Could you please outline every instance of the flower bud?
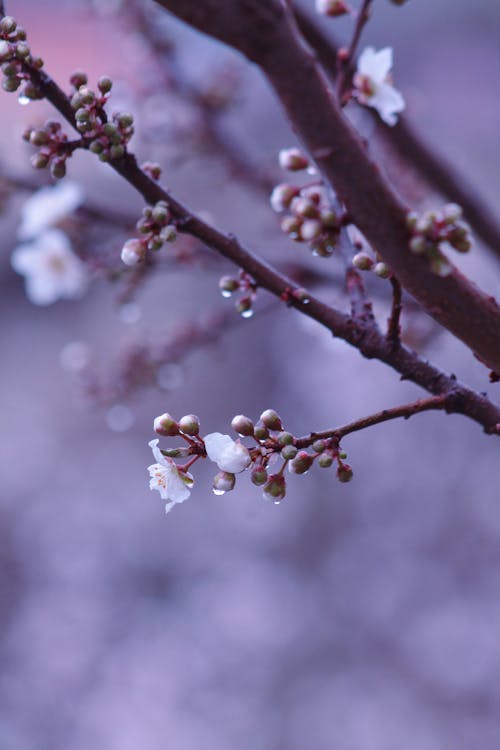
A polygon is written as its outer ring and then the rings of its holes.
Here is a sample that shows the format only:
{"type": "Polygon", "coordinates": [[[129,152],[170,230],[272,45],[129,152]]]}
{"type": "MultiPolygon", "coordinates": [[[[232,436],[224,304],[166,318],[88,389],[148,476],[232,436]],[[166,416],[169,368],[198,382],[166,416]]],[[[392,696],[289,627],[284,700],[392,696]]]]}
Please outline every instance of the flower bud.
{"type": "Polygon", "coordinates": [[[234,474],[229,472],[222,471],[215,475],[213,482],[213,488],[214,494],[221,495],[234,489],[236,478],[234,474]]]}
{"type": "Polygon", "coordinates": [[[330,452],[324,452],[318,457],[317,462],[320,468],[329,468],[332,464],[334,459],[332,453],[330,452]]]}
{"type": "Polygon", "coordinates": [[[87,75],[82,71],[75,71],[70,78],[70,83],[75,89],[79,89],[81,87],[85,86],[88,80],[87,75]]]}
{"type": "Polygon", "coordinates": [[[16,19],[11,16],[4,16],[0,22],[0,30],[6,34],[10,34],[16,30],[17,24],[16,19]]]}
{"type": "Polygon", "coordinates": [[[119,159],[123,156],[125,152],[125,148],[120,144],[115,144],[117,145],[112,145],[109,151],[110,158],[114,160],[119,159]]]}
{"type": "Polygon", "coordinates": [[[260,416],[260,420],[267,429],[272,430],[282,430],[283,428],[281,420],[277,412],[271,409],[266,409],[260,416]]]}
{"type": "Polygon", "coordinates": [[[80,95],[81,100],[82,104],[86,105],[90,105],[94,104],[95,100],[95,94],[92,90],[85,86],[81,86],[78,91],[80,95]]]}
{"type": "Polygon", "coordinates": [[[414,211],[409,211],[406,215],[406,225],[409,230],[411,230],[415,229],[418,219],[418,214],[414,211]]]}
{"type": "Polygon", "coordinates": [[[292,445],[294,440],[294,436],[289,432],[283,431],[276,436],[276,439],[279,445],[284,446],[288,445],[292,445]]]}
{"type": "Polygon", "coordinates": [[[299,234],[301,224],[300,220],[293,216],[287,216],[282,219],[281,223],[281,227],[282,231],[289,235],[291,239],[298,240],[302,239],[299,234]]]}
{"type": "Polygon", "coordinates": [[[381,278],[387,279],[391,276],[391,272],[388,266],[383,262],[379,262],[375,264],[373,269],[374,273],[381,278]]]}
{"type": "Polygon", "coordinates": [[[321,453],[325,450],[326,446],[326,441],[322,439],[317,439],[312,445],[312,449],[317,453],[321,453]]]}
{"type": "Polygon", "coordinates": [[[289,207],[291,200],[298,194],[298,188],[288,184],[280,184],[275,186],[270,197],[270,203],[273,210],[278,213],[283,211],[289,207]]]}
{"type": "Polygon", "coordinates": [[[252,470],[250,476],[251,480],[254,485],[258,486],[262,485],[266,483],[268,479],[268,475],[266,469],[261,465],[256,465],[252,470]]]}
{"type": "Polygon", "coordinates": [[[137,238],[133,238],[126,241],[121,252],[121,259],[124,264],[128,266],[132,266],[136,265],[144,260],[146,251],[145,246],[137,238]]]}
{"type": "Polygon", "coordinates": [[[298,450],[294,445],[287,445],[282,448],[281,453],[281,457],[285,460],[290,460],[295,458],[297,454],[298,450]]]}
{"type": "Polygon", "coordinates": [[[147,174],[154,180],[157,181],[160,179],[162,170],[160,165],[154,162],[147,161],[142,164],[141,169],[147,174]]]}
{"type": "Polygon", "coordinates": [[[295,457],[288,465],[290,472],[297,474],[303,474],[307,472],[310,468],[314,461],[314,457],[310,455],[305,451],[299,451],[295,457]]]}
{"type": "Polygon", "coordinates": [[[247,417],[243,415],[236,415],[231,422],[231,426],[234,431],[241,436],[253,436],[254,432],[254,425],[252,421],[247,417]]]}
{"type": "Polygon", "coordinates": [[[15,52],[17,57],[24,60],[25,59],[29,57],[30,53],[30,47],[24,42],[18,42],[16,48],[15,52]]]}
{"type": "Polygon", "coordinates": [[[152,218],[154,222],[161,225],[165,225],[168,221],[170,217],[170,213],[166,203],[164,201],[160,201],[153,207],[152,212],[152,218]]]}
{"type": "Polygon", "coordinates": [[[221,292],[223,297],[229,297],[237,290],[238,290],[240,285],[238,280],[230,276],[222,276],[219,281],[219,288],[221,292]]]}
{"type": "Polygon", "coordinates": [[[180,419],[178,424],[179,428],[183,433],[187,435],[192,436],[198,435],[200,426],[200,420],[196,415],[190,414],[184,416],[180,419]]]}
{"type": "Polygon", "coordinates": [[[250,318],[253,314],[253,307],[252,298],[248,296],[244,296],[238,301],[236,305],[236,309],[241,316],[245,318],[250,318]]]}
{"type": "Polygon", "coordinates": [[[282,149],[279,153],[279,163],[281,168],[290,171],[299,171],[307,168],[309,164],[309,159],[296,147],[288,149],[282,149]]]}
{"type": "Polygon", "coordinates": [[[417,235],[412,237],[409,243],[409,247],[411,252],[415,254],[422,254],[426,252],[428,245],[428,241],[421,235],[417,235]]]}
{"type": "Polygon", "coordinates": [[[349,7],[341,0],[316,0],[316,9],[318,13],[328,16],[333,17],[338,17],[347,14],[349,11],[349,7]]]}
{"type": "Polygon", "coordinates": [[[118,123],[121,128],[128,128],[132,126],[134,121],[133,115],[129,113],[120,113],[117,118],[118,123]]]}
{"type": "Polygon", "coordinates": [[[52,176],[56,179],[62,179],[66,174],[66,164],[64,159],[53,159],[51,163],[50,170],[52,176]]]}
{"type": "Polygon", "coordinates": [[[285,496],[286,492],[286,481],[283,475],[279,474],[269,476],[267,481],[263,489],[265,499],[269,498],[278,501],[282,500],[285,496]]]}
{"type": "Polygon", "coordinates": [[[454,203],[449,203],[444,206],[442,210],[444,220],[450,224],[454,223],[462,218],[462,208],[458,204],[454,203]]]}
{"type": "Polygon", "coordinates": [[[107,76],[103,76],[98,79],[97,85],[101,93],[104,95],[110,92],[112,88],[113,83],[111,79],[107,76]]]}
{"type": "Polygon", "coordinates": [[[256,440],[261,441],[267,440],[269,437],[269,432],[267,428],[259,421],[255,426],[254,432],[254,436],[256,440]]]}
{"type": "Polygon", "coordinates": [[[353,477],[353,471],[351,467],[347,464],[341,463],[343,464],[339,464],[337,471],[337,478],[340,482],[345,483],[350,482],[353,477]]]}
{"type": "Polygon", "coordinates": [[[177,237],[177,232],[176,227],[172,224],[166,225],[168,226],[163,227],[161,231],[159,236],[164,242],[168,242],[170,243],[175,241],[177,237]]]}
{"type": "Polygon", "coordinates": [[[306,242],[309,242],[318,237],[322,234],[323,229],[323,225],[319,220],[315,219],[308,219],[301,224],[300,231],[300,238],[306,242]]]}
{"type": "Polygon", "coordinates": [[[10,44],[6,41],[4,40],[0,40],[0,61],[4,60],[10,57],[12,53],[10,44]]]}
{"type": "Polygon", "coordinates": [[[31,156],[30,160],[33,167],[37,169],[41,169],[46,168],[49,162],[49,155],[39,152],[31,156]]]}
{"type": "Polygon", "coordinates": [[[2,82],[2,86],[5,91],[10,93],[16,91],[19,87],[21,83],[21,79],[16,76],[12,77],[6,77],[2,82]]]}
{"type": "Polygon", "coordinates": [[[155,432],[160,435],[166,437],[171,436],[175,436],[179,434],[179,425],[173,418],[170,414],[164,413],[154,419],[154,423],[153,427],[155,432]]]}
{"type": "Polygon", "coordinates": [[[307,198],[301,197],[296,197],[291,201],[290,207],[292,211],[297,217],[306,218],[316,218],[318,215],[318,209],[315,203],[307,198]]]}
{"type": "Polygon", "coordinates": [[[373,259],[367,254],[363,252],[360,252],[353,256],[352,261],[353,266],[359,270],[366,271],[371,270],[374,264],[373,259]]]}

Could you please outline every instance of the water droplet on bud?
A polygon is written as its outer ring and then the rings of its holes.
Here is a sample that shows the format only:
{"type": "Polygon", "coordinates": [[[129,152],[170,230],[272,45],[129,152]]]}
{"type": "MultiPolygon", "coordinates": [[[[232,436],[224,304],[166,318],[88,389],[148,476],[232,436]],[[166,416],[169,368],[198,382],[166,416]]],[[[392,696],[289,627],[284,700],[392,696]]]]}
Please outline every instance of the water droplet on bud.
{"type": "Polygon", "coordinates": [[[251,307],[250,309],[244,310],[240,313],[241,317],[248,319],[252,317],[254,313],[254,311],[251,307]]]}
{"type": "Polygon", "coordinates": [[[31,99],[22,93],[20,93],[18,97],[18,103],[23,106],[25,106],[29,104],[31,100],[29,100],[31,99]]]}
{"type": "Polygon", "coordinates": [[[213,490],[214,495],[219,496],[221,496],[225,494],[225,490],[224,490],[213,488],[212,492],[213,490]]]}
{"type": "Polygon", "coordinates": [[[222,297],[226,298],[230,298],[232,296],[232,292],[224,289],[221,292],[222,297]]]}

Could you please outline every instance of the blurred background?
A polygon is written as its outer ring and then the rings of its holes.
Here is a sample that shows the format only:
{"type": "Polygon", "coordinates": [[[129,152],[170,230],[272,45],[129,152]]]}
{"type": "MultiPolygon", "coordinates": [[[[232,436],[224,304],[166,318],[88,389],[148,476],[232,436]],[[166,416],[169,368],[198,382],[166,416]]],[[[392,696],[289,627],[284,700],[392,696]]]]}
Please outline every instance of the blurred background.
{"type": "MultiPolygon", "coordinates": [[[[256,418],[265,407],[277,408],[287,428],[299,434],[331,427],[422,395],[379,363],[363,361],[357,352],[260,294],[253,318],[240,320],[231,301],[220,298],[218,277],[232,269],[185,242],[139,279],[123,273],[118,254],[143,206],[137,196],[91,154],[77,154],[69,164],[69,177],[83,187],[91,214],[81,209],[64,226],[94,279],[84,298],[38,308],[27,299],[22,280],[9,265],[23,204],[37,186],[51,181],[30,168],[31,149],[20,139],[23,129],[55,116],[47,103],[18,104],[16,95],[1,92],[0,170],[5,180],[0,242],[1,378],[2,447],[0,453],[0,750],[154,750],[167,744],[178,750],[205,748],[249,750],[468,750],[500,747],[500,488],[498,444],[465,418],[429,413],[355,434],[344,442],[355,477],[349,485],[338,484],[333,471],[317,469],[290,482],[286,500],[276,507],[242,475],[233,494],[213,496],[210,467],[196,465],[196,485],[190,499],[165,517],[161,498],[147,489],[153,417],[163,412],[199,414],[203,433],[227,429],[236,412],[256,418]],[[15,182],[27,182],[27,190],[9,192],[15,182]]],[[[64,89],[73,70],[85,69],[92,83],[104,72],[115,80],[110,106],[136,113],[136,133],[131,145],[141,158],[160,162],[172,193],[274,262],[297,265],[325,278],[316,293],[342,305],[342,266],[334,259],[315,258],[281,234],[265,197],[266,185],[283,180],[275,160],[279,149],[294,144],[293,136],[260,76],[229,50],[182,27],[148,2],[8,1],[6,10],[27,28],[29,43],[64,89]],[[209,117],[198,101],[209,101],[226,89],[230,103],[209,117]]],[[[394,81],[407,98],[408,114],[421,133],[462,172],[491,207],[500,200],[498,136],[500,129],[500,15],[492,0],[416,2],[401,7],[379,0],[361,44],[395,47],[394,81]]],[[[407,340],[432,361],[494,398],[499,392],[467,349],[407,304],[407,340]]],[[[380,159],[409,201],[418,206],[443,201],[379,144],[380,159]]],[[[499,294],[498,261],[478,243],[463,267],[484,289],[499,294]]],[[[327,31],[348,40],[353,21],[317,19],[327,31]]],[[[387,282],[374,280],[371,288],[381,320],[386,316],[387,282]]],[[[372,119],[353,107],[349,114],[368,138],[373,132],[372,119]]]]}

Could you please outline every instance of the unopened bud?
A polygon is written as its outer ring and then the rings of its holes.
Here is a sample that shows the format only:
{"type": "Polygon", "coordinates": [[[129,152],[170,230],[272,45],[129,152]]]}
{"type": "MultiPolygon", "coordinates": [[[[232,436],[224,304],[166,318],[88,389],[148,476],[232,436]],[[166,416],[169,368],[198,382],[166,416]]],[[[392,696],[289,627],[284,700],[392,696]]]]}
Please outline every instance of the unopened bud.
{"type": "Polygon", "coordinates": [[[82,71],[75,71],[70,78],[70,83],[74,88],[78,89],[86,84],[88,79],[86,74],[82,71]]]}
{"type": "Polygon", "coordinates": [[[298,449],[293,445],[287,445],[282,448],[281,453],[281,457],[285,460],[291,460],[295,458],[298,452],[298,449]]]}
{"type": "Polygon", "coordinates": [[[126,241],[121,252],[121,259],[124,264],[128,266],[132,266],[136,265],[144,260],[146,250],[143,244],[137,239],[133,238],[126,241]]]}
{"type": "Polygon", "coordinates": [[[301,224],[300,231],[300,238],[306,242],[309,242],[319,237],[322,233],[323,229],[323,225],[319,220],[315,219],[308,219],[301,224]]]}
{"type": "Polygon", "coordinates": [[[232,491],[234,489],[236,478],[234,474],[229,472],[222,471],[215,475],[213,482],[213,489],[216,494],[223,494],[226,492],[232,491]]]}
{"type": "Polygon", "coordinates": [[[10,34],[16,30],[17,24],[16,19],[11,16],[4,16],[0,22],[0,30],[6,34],[10,34]]]}
{"type": "Polygon", "coordinates": [[[270,475],[263,489],[264,493],[264,497],[273,499],[278,501],[284,498],[286,493],[286,479],[280,474],[270,475]]]}
{"type": "Polygon", "coordinates": [[[260,486],[266,483],[268,476],[266,469],[261,465],[256,465],[252,470],[250,475],[251,481],[255,486],[260,486]]]}
{"type": "Polygon", "coordinates": [[[334,459],[331,452],[324,452],[318,457],[317,462],[319,467],[324,468],[329,468],[332,464],[334,459]]]}
{"type": "Polygon", "coordinates": [[[297,148],[291,148],[289,149],[282,149],[279,153],[279,163],[281,168],[290,171],[299,171],[307,168],[309,164],[309,159],[297,148]]]}
{"type": "Polygon", "coordinates": [[[422,254],[426,252],[428,246],[428,242],[421,234],[416,236],[412,237],[409,243],[409,247],[411,252],[415,254],[422,254]]]}
{"type": "Polygon", "coordinates": [[[50,171],[52,176],[56,179],[62,179],[66,174],[66,165],[65,160],[61,159],[55,159],[51,161],[50,171]]]}
{"type": "Polygon", "coordinates": [[[97,85],[103,96],[111,91],[113,83],[111,79],[107,76],[103,76],[98,79],[97,85]]]}
{"type": "Polygon", "coordinates": [[[236,415],[231,422],[231,426],[234,431],[241,436],[253,436],[254,432],[254,425],[251,419],[243,415],[236,415]]]}
{"type": "Polygon", "coordinates": [[[41,169],[46,168],[49,162],[49,155],[39,152],[31,156],[30,160],[33,167],[37,169],[41,169]]]}
{"type": "Polygon", "coordinates": [[[276,437],[276,439],[279,445],[284,446],[293,444],[294,438],[294,437],[290,432],[282,431],[276,437]]]}
{"type": "Polygon", "coordinates": [[[267,429],[272,430],[282,430],[283,428],[281,420],[277,412],[272,409],[266,409],[260,416],[260,420],[267,429]]]}
{"type": "Polygon", "coordinates": [[[289,207],[292,200],[298,193],[298,188],[287,184],[280,184],[275,187],[272,192],[270,198],[270,203],[273,210],[279,213],[283,211],[289,207]]]}
{"type": "Polygon", "coordinates": [[[184,416],[180,419],[178,424],[179,428],[183,433],[187,435],[192,436],[198,435],[200,426],[200,420],[196,415],[190,414],[184,416]]]}
{"type": "Polygon", "coordinates": [[[165,437],[170,436],[175,436],[179,434],[179,425],[173,418],[170,414],[164,413],[154,419],[154,423],[153,427],[155,432],[160,435],[165,437]]]}
{"type": "Polygon", "coordinates": [[[311,447],[317,453],[321,453],[325,450],[326,446],[326,444],[325,440],[319,439],[315,441],[314,442],[311,447]]]}
{"type": "Polygon", "coordinates": [[[375,264],[373,269],[374,273],[381,278],[387,279],[391,276],[391,272],[388,266],[383,262],[379,262],[375,264]]]}
{"type": "Polygon", "coordinates": [[[374,264],[373,259],[367,254],[363,252],[359,252],[352,258],[352,262],[353,266],[359,270],[366,271],[371,270],[374,264]]]}
{"type": "Polygon", "coordinates": [[[347,464],[341,463],[343,464],[339,464],[337,471],[337,478],[340,482],[345,483],[350,482],[353,477],[353,471],[351,467],[347,464]]]}
{"type": "Polygon", "coordinates": [[[267,428],[259,421],[255,426],[254,432],[254,436],[256,440],[261,441],[267,440],[269,437],[269,432],[267,428]]]}
{"type": "Polygon", "coordinates": [[[299,451],[295,457],[288,465],[289,469],[292,473],[299,474],[303,474],[307,472],[310,468],[314,461],[314,457],[309,454],[305,451],[299,451]]]}
{"type": "Polygon", "coordinates": [[[221,292],[223,297],[229,297],[237,290],[238,290],[240,285],[238,280],[230,276],[222,276],[219,281],[219,288],[221,292]]]}
{"type": "Polygon", "coordinates": [[[328,16],[333,17],[338,17],[347,14],[349,11],[349,7],[341,0],[316,0],[316,9],[318,13],[328,16]]]}

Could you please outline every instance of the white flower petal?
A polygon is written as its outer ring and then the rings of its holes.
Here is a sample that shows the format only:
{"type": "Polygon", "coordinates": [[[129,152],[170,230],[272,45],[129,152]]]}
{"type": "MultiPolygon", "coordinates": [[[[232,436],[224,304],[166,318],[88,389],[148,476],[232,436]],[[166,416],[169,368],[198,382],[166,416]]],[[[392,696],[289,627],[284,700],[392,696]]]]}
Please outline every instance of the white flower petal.
{"type": "Polygon", "coordinates": [[[214,461],[221,470],[231,473],[240,473],[250,464],[251,460],[248,449],[238,441],[236,442],[226,435],[217,432],[207,435],[204,439],[207,454],[210,460],[214,461]]]}
{"type": "Polygon", "coordinates": [[[373,47],[368,47],[364,49],[359,58],[357,68],[358,72],[372,79],[374,83],[379,84],[385,81],[393,65],[393,51],[391,47],[387,47],[377,52],[373,47]]]}
{"type": "Polygon", "coordinates": [[[81,296],[88,286],[89,276],[85,264],[74,254],[70,241],[65,233],[56,229],[47,229],[31,242],[17,247],[13,252],[11,259],[11,264],[15,271],[25,276],[26,294],[33,303],[45,305],[56,301],[61,298],[72,298],[81,296]]]}
{"type": "Polygon", "coordinates": [[[33,238],[48,227],[53,225],[75,210],[84,201],[84,192],[78,184],[68,181],[63,181],[55,186],[43,188],[34,193],[25,203],[22,209],[21,222],[18,232],[19,239],[25,240],[33,238]]]}
{"type": "Polygon", "coordinates": [[[378,111],[381,118],[386,124],[393,126],[397,121],[397,114],[405,109],[405,100],[399,91],[389,84],[385,83],[380,85],[368,102],[369,106],[374,107],[378,111]]]}

